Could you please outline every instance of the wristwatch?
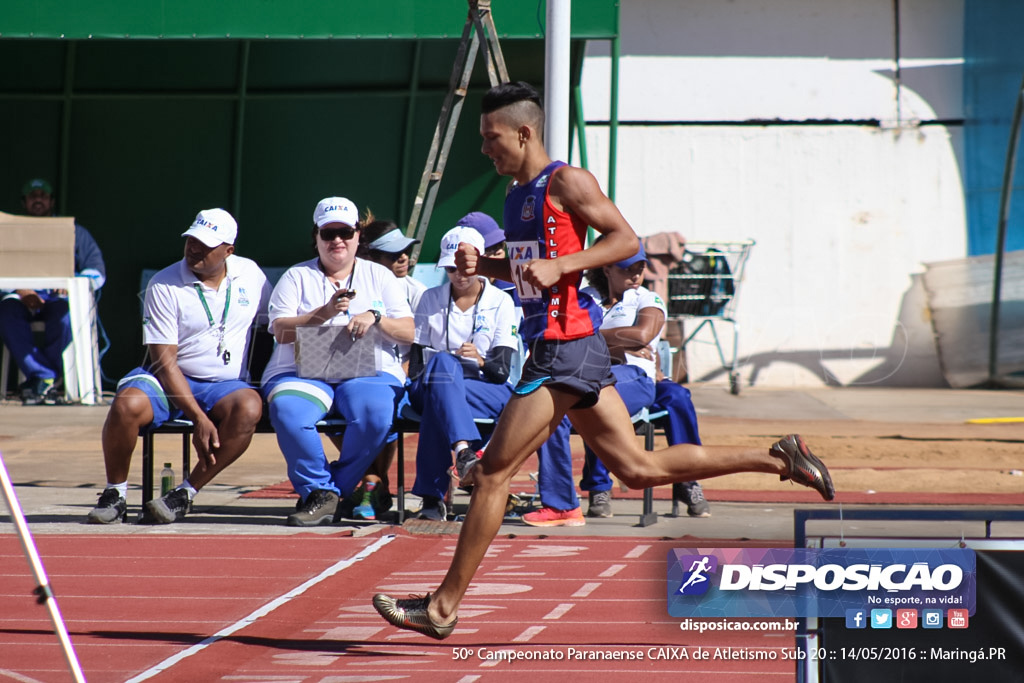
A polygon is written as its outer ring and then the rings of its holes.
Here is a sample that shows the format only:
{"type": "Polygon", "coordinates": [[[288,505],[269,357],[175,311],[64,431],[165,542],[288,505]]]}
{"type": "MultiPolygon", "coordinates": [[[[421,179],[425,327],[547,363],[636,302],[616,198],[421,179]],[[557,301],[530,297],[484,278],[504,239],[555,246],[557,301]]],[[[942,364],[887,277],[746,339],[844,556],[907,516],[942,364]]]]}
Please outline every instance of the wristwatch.
{"type": "Polygon", "coordinates": [[[374,323],[375,325],[379,324],[382,317],[382,313],[379,310],[373,309],[368,310],[373,314],[374,318],[374,323]]]}

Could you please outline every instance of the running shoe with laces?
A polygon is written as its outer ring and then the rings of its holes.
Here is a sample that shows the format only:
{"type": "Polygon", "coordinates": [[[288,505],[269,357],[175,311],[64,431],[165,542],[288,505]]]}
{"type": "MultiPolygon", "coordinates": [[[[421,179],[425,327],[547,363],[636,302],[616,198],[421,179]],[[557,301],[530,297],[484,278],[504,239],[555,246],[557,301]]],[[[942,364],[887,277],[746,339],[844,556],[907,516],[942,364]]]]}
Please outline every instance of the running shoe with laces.
{"type": "Polygon", "coordinates": [[[407,599],[396,599],[384,594],[375,595],[372,602],[374,607],[383,618],[395,627],[418,632],[441,641],[448,637],[453,631],[458,621],[457,616],[448,624],[438,624],[431,619],[428,612],[428,608],[431,597],[429,593],[423,597],[411,596],[407,599]]]}
{"type": "Polygon", "coordinates": [[[827,468],[822,461],[813,454],[798,434],[789,435],[772,445],[770,449],[770,455],[785,460],[788,466],[788,473],[780,476],[781,482],[790,479],[796,483],[815,489],[827,502],[835,498],[835,490],[832,480],[827,468]]]}
{"type": "Polygon", "coordinates": [[[416,519],[436,521],[447,521],[447,508],[444,502],[439,498],[432,496],[423,496],[421,509],[416,519]]]}
{"type": "Polygon", "coordinates": [[[313,491],[303,500],[297,504],[296,512],[286,518],[286,525],[305,527],[332,523],[334,519],[334,514],[339,502],[338,495],[331,491],[318,489],[313,491]]]}
{"type": "Polygon", "coordinates": [[[603,491],[589,491],[589,505],[587,513],[587,517],[598,518],[609,518],[613,516],[611,505],[611,492],[607,490],[603,491]]]}
{"type": "Polygon", "coordinates": [[[87,514],[87,522],[94,524],[108,524],[116,522],[124,522],[126,518],[127,507],[125,498],[121,496],[118,490],[114,488],[106,488],[100,495],[96,507],[87,514]]]}
{"type": "Polygon", "coordinates": [[[454,467],[450,471],[451,475],[464,490],[471,490],[472,481],[470,474],[473,467],[477,464],[478,460],[477,453],[472,449],[467,447],[460,450],[456,455],[454,467]],[[461,484],[468,479],[470,481],[466,484],[461,484]]]}
{"type": "Polygon", "coordinates": [[[710,507],[704,496],[701,485],[695,481],[673,484],[672,490],[673,494],[673,514],[678,515],[678,503],[683,502],[687,507],[687,514],[692,517],[698,517],[703,518],[711,516],[710,507]]]}
{"type": "Polygon", "coordinates": [[[37,378],[29,379],[19,385],[20,397],[23,405],[42,405],[49,401],[52,406],[55,402],[53,396],[53,392],[55,380],[52,378],[37,378]]]}
{"type": "Polygon", "coordinates": [[[168,524],[183,518],[192,510],[192,502],[189,498],[188,493],[185,489],[179,488],[173,490],[164,496],[150,501],[146,503],[140,522],[144,524],[168,524]]]}
{"type": "Polygon", "coordinates": [[[585,525],[586,521],[579,507],[569,510],[559,510],[549,507],[543,507],[536,511],[521,515],[524,523],[531,526],[540,527],[569,526],[572,527],[585,525]]]}

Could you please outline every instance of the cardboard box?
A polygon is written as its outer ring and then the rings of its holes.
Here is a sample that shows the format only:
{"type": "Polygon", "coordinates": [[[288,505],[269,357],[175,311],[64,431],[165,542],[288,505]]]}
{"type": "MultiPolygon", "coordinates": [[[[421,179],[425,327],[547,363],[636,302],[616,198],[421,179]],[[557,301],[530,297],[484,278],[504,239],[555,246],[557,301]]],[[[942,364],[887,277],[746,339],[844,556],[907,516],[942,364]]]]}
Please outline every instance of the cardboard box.
{"type": "Polygon", "coordinates": [[[74,219],[70,217],[48,217],[44,218],[0,213],[0,277],[74,277],[74,238],[75,234],[74,219]]]}

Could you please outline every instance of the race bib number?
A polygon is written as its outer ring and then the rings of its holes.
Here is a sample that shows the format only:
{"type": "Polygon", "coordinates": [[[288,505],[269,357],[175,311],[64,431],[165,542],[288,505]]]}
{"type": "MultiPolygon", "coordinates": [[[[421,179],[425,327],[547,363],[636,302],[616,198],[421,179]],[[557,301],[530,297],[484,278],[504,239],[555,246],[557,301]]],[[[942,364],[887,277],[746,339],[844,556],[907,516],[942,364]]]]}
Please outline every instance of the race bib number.
{"type": "Polygon", "coordinates": [[[519,242],[506,242],[509,255],[512,278],[521,301],[537,301],[542,299],[542,290],[523,280],[523,269],[528,262],[542,257],[538,241],[521,241],[519,242]]]}

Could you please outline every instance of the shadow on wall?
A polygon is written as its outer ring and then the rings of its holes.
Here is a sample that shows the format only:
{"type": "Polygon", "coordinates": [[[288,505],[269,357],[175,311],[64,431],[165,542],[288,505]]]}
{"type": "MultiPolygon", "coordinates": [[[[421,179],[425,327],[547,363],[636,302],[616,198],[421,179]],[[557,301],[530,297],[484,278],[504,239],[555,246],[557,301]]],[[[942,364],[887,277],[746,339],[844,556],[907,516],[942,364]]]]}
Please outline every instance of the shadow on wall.
{"type": "MultiPolygon", "coordinates": [[[[760,374],[775,363],[799,365],[819,378],[823,384],[834,386],[948,387],[940,366],[923,281],[922,274],[912,274],[911,285],[903,295],[899,311],[888,346],[871,348],[823,349],[766,352],[740,358],[737,368],[745,386],[755,386],[760,374]],[[870,369],[857,373],[843,366],[847,361],[859,367],[872,360],[878,361],[870,369]]],[[[728,380],[727,368],[716,368],[696,377],[691,377],[691,381],[702,382],[728,380]]]]}

